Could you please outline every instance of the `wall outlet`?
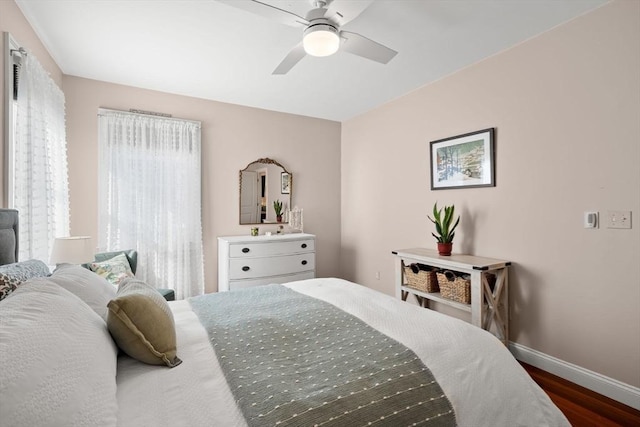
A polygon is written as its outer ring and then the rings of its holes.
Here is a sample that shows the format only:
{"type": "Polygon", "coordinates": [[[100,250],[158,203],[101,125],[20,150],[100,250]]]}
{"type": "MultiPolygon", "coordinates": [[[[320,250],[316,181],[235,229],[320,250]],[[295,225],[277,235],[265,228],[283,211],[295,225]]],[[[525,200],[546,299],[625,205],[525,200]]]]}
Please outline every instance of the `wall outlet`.
{"type": "Polygon", "coordinates": [[[375,276],[376,280],[380,280],[380,273],[379,271],[375,273],[375,276]]]}
{"type": "Polygon", "coordinates": [[[607,228],[614,229],[631,229],[631,211],[607,211],[607,228]]]}

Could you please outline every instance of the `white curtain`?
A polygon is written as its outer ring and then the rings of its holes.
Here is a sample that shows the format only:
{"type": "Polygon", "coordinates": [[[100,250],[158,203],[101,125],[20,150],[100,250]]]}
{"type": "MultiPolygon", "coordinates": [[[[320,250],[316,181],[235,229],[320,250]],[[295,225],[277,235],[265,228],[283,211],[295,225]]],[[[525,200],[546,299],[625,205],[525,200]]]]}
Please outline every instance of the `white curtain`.
{"type": "Polygon", "coordinates": [[[99,249],[110,250],[136,249],[138,253],[137,277],[158,288],[174,289],[179,300],[204,293],[204,279],[201,220],[201,152],[200,125],[196,122],[100,109],[99,115],[99,249]]]}
{"type": "Polygon", "coordinates": [[[63,93],[43,68],[34,55],[23,55],[19,78],[18,97],[16,104],[13,177],[13,195],[12,206],[19,211],[20,218],[19,237],[20,246],[19,260],[38,259],[48,262],[54,238],[69,235],[69,203],[65,123],[65,99],[63,93]]]}

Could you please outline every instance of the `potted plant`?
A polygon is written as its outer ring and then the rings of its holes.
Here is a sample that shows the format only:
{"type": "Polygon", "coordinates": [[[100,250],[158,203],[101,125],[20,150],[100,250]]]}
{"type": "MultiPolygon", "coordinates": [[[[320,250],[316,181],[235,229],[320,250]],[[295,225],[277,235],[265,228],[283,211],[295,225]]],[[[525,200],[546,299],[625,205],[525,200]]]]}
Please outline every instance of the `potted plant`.
{"type": "Polygon", "coordinates": [[[278,199],[274,201],[273,205],[276,215],[277,222],[282,222],[282,209],[283,205],[282,202],[278,199]]]}
{"type": "Polygon", "coordinates": [[[461,217],[459,215],[455,223],[451,226],[453,220],[455,207],[454,205],[446,206],[442,209],[438,209],[436,201],[433,208],[433,217],[435,218],[427,217],[435,224],[437,235],[433,232],[432,234],[436,239],[438,243],[438,249],[439,255],[446,256],[451,256],[452,242],[455,235],[455,230],[458,225],[461,217]],[[442,212],[444,208],[444,213],[442,212]]]}

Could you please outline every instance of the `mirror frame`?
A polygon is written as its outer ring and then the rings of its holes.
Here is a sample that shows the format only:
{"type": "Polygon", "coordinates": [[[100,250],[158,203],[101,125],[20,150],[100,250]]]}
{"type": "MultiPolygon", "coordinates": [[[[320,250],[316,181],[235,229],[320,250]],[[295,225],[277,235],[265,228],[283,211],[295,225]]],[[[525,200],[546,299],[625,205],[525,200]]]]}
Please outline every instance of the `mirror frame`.
{"type": "Polygon", "coordinates": [[[241,223],[240,220],[241,209],[242,199],[241,195],[242,191],[242,178],[243,172],[248,170],[248,168],[255,164],[271,164],[279,167],[283,169],[283,172],[289,174],[289,186],[290,190],[289,197],[289,209],[291,209],[293,197],[293,181],[294,181],[292,173],[287,170],[281,163],[270,158],[260,158],[256,160],[251,162],[243,169],[239,170],[239,182],[238,205],[238,215],[239,225],[265,225],[261,222],[255,223],[241,223]]]}

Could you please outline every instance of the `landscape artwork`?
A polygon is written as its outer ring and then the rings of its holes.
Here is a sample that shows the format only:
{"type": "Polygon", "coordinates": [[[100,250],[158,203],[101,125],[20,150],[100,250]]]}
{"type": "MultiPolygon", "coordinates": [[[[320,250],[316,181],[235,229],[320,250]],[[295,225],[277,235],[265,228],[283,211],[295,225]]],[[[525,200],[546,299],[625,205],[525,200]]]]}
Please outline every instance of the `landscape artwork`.
{"type": "Polygon", "coordinates": [[[285,172],[281,172],[281,194],[290,194],[290,174],[285,172]]]}
{"type": "Polygon", "coordinates": [[[493,160],[494,128],[483,130],[431,142],[431,190],[441,189],[495,186],[495,174],[493,160]]]}

